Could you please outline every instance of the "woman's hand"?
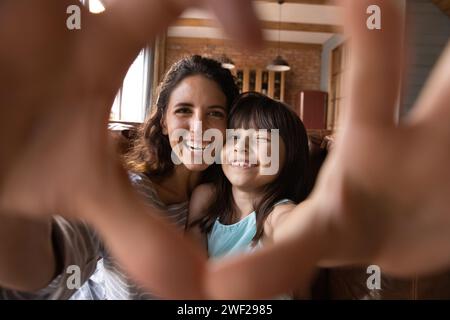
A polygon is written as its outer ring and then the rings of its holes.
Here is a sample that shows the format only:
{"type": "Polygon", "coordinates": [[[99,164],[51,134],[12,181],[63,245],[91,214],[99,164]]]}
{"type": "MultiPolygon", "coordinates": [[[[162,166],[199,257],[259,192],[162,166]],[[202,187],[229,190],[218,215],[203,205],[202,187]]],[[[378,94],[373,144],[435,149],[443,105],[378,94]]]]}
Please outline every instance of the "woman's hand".
{"type": "Polygon", "coordinates": [[[242,42],[259,43],[260,33],[250,1],[231,0],[144,0],[110,1],[106,3],[107,10],[99,15],[90,14],[77,1],[63,0],[58,1],[46,0],[4,0],[0,6],[0,92],[0,144],[2,149],[0,159],[0,212],[16,212],[33,216],[59,214],[86,218],[92,203],[105,201],[130,187],[107,134],[107,123],[113,100],[131,63],[145,44],[149,42],[188,6],[210,6],[231,34],[239,37],[242,42]],[[68,7],[74,4],[81,7],[81,30],[70,30],[65,26],[70,14],[66,13],[68,7]]]}
{"type": "Polygon", "coordinates": [[[163,296],[180,297],[202,297],[199,278],[205,258],[196,247],[186,243],[173,227],[152,215],[153,211],[143,204],[133,191],[107,134],[107,123],[114,98],[130,65],[141,49],[148,43],[188,6],[210,6],[231,35],[237,37],[242,43],[257,44],[262,38],[249,0],[146,0],[106,1],[106,12],[99,15],[90,14],[75,0],[1,0],[0,5],[0,212],[3,221],[14,221],[13,227],[3,231],[2,237],[19,240],[12,246],[24,254],[11,257],[10,246],[3,251],[6,256],[0,269],[0,284],[16,288],[35,288],[46,283],[54,274],[54,260],[46,245],[51,244],[49,226],[21,220],[21,215],[38,218],[55,214],[85,219],[95,227],[116,257],[132,276],[163,296]],[[81,7],[81,30],[69,30],[66,25],[69,5],[81,7]],[[38,275],[26,278],[21,275],[29,269],[11,272],[15,260],[21,263],[27,259],[38,275]],[[50,256],[27,255],[33,244],[50,256]],[[185,274],[188,282],[184,288],[179,288],[185,274]],[[170,272],[172,265],[181,270],[174,275],[170,272]],[[167,256],[168,247],[172,249],[173,255],[167,256]],[[186,264],[174,261],[178,257],[186,264]],[[28,246],[28,252],[22,252],[28,246]]]}

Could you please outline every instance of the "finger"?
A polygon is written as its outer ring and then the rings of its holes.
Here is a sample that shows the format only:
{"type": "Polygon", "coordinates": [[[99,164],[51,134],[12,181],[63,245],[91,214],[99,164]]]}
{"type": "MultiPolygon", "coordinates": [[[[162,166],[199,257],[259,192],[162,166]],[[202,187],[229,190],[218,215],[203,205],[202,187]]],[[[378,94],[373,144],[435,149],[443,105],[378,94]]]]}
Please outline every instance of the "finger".
{"type": "Polygon", "coordinates": [[[120,86],[129,67],[140,51],[147,44],[152,42],[154,38],[170,24],[183,10],[182,3],[195,1],[137,0],[129,0],[125,1],[112,1],[106,4],[106,11],[97,15],[85,13],[82,21],[82,37],[78,54],[77,69],[82,70],[85,83],[89,83],[96,91],[115,92],[120,86]]]}
{"type": "Polygon", "coordinates": [[[90,59],[82,59],[86,63],[95,64],[94,68],[87,68],[96,70],[96,77],[103,80],[103,84],[111,82],[116,85],[120,85],[120,81],[130,65],[140,50],[173,22],[185,8],[202,4],[210,7],[217,16],[229,35],[247,46],[256,46],[262,38],[257,19],[250,0],[159,0],[129,0],[125,1],[111,1],[102,15],[87,15],[86,31],[84,35],[85,47],[89,49],[90,59]],[[94,54],[98,59],[93,58],[94,54]]]}
{"type": "Polygon", "coordinates": [[[206,3],[208,3],[224,28],[226,33],[232,38],[236,40],[243,45],[252,49],[258,48],[261,44],[262,40],[262,33],[259,20],[252,5],[252,1],[248,0],[211,0],[206,3]]]}
{"type": "Polygon", "coordinates": [[[442,124],[444,127],[449,128],[450,114],[450,41],[445,50],[422,91],[408,119],[409,122],[416,123],[423,121],[427,121],[436,125],[442,124]]]}
{"type": "Polygon", "coordinates": [[[83,8],[81,12],[81,30],[68,32],[68,36],[75,40],[73,57],[68,68],[68,73],[73,75],[74,83],[71,91],[76,92],[83,100],[77,109],[84,108],[88,109],[91,121],[86,119],[97,131],[102,130],[101,136],[106,135],[106,125],[115,96],[122,84],[129,67],[143,47],[150,42],[176,18],[187,4],[194,3],[198,0],[129,0],[125,1],[110,1],[105,3],[106,11],[98,15],[89,13],[83,8]]]}
{"type": "Polygon", "coordinates": [[[394,125],[397,114],[396,103],[399,95],[400,79],[402,64],[402,39],[403,21],[399,1],[385,0],[372,0],[350,1],[341,1],[345,9],[345,27],[350,37],[350,72],[346,86],[349,98],[344,113],[344,121],[351,125],[360,124],[374,126],[394,125]],[[379,20],[381,29],[369,29],[370,23],[378,20],[370,20],[372,15],[375,19],[378,11],[382,20],[379,20]]]}
{"type": "Polygon", "coordinates": [[[36,122],[52,108],[47,95],[59,92],[57,86],[62,81],[55,81],[55,77],[60,79],[57,68],[58,64],[66,65],[67,61],[62,56],[70,47],[65,39],[64,16],[66,8],[64,2],[43,0],[37,1],[20,1],[10,0],[1,2],[0,9],[0,66],[0,143],[2,150],[0,157],[0,182],[9,171],[10,166],[15,164],[19,155],[25,144],[30,142],[35,136],[36,122]],[[52,90],[47,89],[52,86],[52,90]]]}

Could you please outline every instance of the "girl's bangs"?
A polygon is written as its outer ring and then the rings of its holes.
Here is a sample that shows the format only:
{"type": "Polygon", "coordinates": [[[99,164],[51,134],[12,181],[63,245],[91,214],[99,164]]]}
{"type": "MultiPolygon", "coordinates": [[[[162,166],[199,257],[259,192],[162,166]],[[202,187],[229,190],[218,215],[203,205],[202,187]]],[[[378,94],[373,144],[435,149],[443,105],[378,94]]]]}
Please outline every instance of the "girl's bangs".
{"type": "Polygon", "coordinates": [[[240,128],[247,129],[277,129],[276,122],[276,117],[273,111],[273,107],[261,105],[261,100],[252,99],[252,97],[248,97],[241,100],[233,109],[230,116],[229,121],[229,127],[236,129],[240,128]]]}

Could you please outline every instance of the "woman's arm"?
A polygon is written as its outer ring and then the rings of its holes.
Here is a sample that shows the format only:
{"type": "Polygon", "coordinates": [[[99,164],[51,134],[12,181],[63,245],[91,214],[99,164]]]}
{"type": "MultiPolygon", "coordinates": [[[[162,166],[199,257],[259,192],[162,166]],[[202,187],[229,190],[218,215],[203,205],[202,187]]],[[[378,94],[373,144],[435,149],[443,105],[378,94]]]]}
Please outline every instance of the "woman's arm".
{"type": "Polygon", "coordinates": [[[13,215],[1,214],[0,217],[0,286],[6,288],[23,291],[35,291],[48,285],[55,275],[56,271],[56,265],[54,252],[51,237],[51,218],[46,218],[39,220],[30,219],[13,215]]]}
{"type": "MultiPolygon", "coordinates": [[[[6,0],[2,2],[2,18],[0,24],[2,46],[0,50],[0,106],[0,146],[0,211],[25,213],[36,218],[56,212],[73,217],[72,212],[78,208],[86,194],[94,198],[99,189],[103,188],[103,169],[110,155],[106,152],[106,125],[112,101],[129,66],[142,47],[149,42],[188,6],[201,5],[210,6],[227,28],[229,34],[237,36],[245,43],[255,43],[261,39],[256,16],[253,11],[250,0],[195,0],[113,1],[102,15],[89,15],[85,9],[81,10],[82,30],[69,30],[64,22],[70,17],[66,10],[75,2],[67,0],[56,1],[40,0],[22,2],[6,0]],[[24,46],[22,40],[25,36],[34,40],[24,46]]],[[[52,265],[49,224],[26,225],[1,217],[0,223],[2,242],[5,247],[0,248],[0,266],[0,284],[7,286],[33,289],[39,287],[51,278],[55,271],[52,265]],[[12,269],[7,264],[22,266],[35,266],[33,259],[28,260],[31,249],[23,250],[22,243],[25,248],[40,248],[45,252],[37,257],[43,258],[42,269],[28,275],[33,278],[38,273],[37,278],[27,279],[28,270],[12,269]],[[23,243],[15,242],[14,249],[7,245],[12,236],[23,238],[23,243]],[[26,283],[13,283],[18,279],[26,279],[26,283]]],[[[109,203],[114,194],[98,200],[109,203]]],[[[116,229],[119,240],[123,231],[123,225],[116,229]]],[[[105,213],[120,211],[120,206],[105,213]]],[[[135,246],[131,244],[127,251],[132,251],[135,246]]],[[[109,224],[106,220],[105,229],[110,230],[109,224]]]]}
{"type": "Polygon", "coordinates": [[[78,283],[81,285],[94,273],[100,252],[98,237],[84,222],[73,222],[58,216],[40,220],[17,217],[3,214],[0,218],[0,299],[69,299],[77,288],[73,285],[78,283]]]}
{"type": "MultiPolygon", "coordinates": [[[[89,200],[89,205],[79,212],[83,214],[82,218],[95,228],[108,250],[118,261],[120,265],[134,281],[142,285],[154,294],[162,298],[183,299],[196,299],[205,298],[203,286],[207,257],[204,250],[193,240],[186,236],[169,221],[164,218],[164,214],[153,207],[149,207],[145,200],[128,183],[105,183],[105,188],[89,200]]],[[[123,172],[122,178],[127,179],[127,175],[123,172]]]]}

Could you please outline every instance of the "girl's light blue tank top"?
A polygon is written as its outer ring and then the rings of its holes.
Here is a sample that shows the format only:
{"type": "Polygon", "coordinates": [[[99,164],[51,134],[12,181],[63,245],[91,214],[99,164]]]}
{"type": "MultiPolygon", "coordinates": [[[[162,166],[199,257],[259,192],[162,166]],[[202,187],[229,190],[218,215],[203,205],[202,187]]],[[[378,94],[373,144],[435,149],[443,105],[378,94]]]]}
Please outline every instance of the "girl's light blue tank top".
{"type": "MultiPolygon", "coordinates": [[[[256,213],[254,211],[238,222],[230,225],[225,225],[219,222],[219,219],[216,220],[211,231],[208,235],[208,253],[210,258],[217,258],[238,253],[248,252],[259,246],[259,242],[257,245],[252,245],[252,240],[256,233],[256,213]]],[[[292,203],[292,200],[284,199],[278,202],[273,206],[286,203],[292,203]]]]}

